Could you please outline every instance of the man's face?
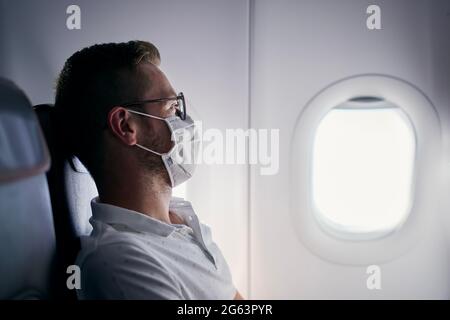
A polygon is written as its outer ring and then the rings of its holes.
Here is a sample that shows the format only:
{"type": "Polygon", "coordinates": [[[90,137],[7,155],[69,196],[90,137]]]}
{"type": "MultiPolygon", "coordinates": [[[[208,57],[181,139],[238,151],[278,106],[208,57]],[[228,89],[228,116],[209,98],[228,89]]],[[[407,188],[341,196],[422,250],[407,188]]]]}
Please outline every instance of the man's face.
{"type": "MultiPolygon", "coordinates": [[[[171,140],[171,133],[167,125],[164,121],[147,117],[137,116],[140,125],[137,135],[138,143],[159,153],[166,153],[172,148],[173,144],[171,140]]],[[[139,72],[146,81],[144,81],[148,87],[138,100],[150,100],[162,98],[175,97],[176,93],[164,73],[157,67],[149,63],[144,63],[139,66],[139,72]]],[[[139,110],[147,114],[165,118],[175,115],[176,111],[176,100],[143,104],[139,110]]],[[[158,168],[164,169],[162,161],[160,157],[149,152],[139,151],[140,155],[145,166],[149,169],[153,170],[158,168]]]]}

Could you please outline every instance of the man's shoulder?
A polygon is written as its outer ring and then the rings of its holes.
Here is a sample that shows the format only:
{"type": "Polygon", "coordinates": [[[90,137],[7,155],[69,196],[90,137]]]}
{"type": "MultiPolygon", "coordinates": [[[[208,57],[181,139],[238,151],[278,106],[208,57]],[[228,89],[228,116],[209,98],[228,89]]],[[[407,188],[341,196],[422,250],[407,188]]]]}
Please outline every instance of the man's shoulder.
{"type": "Polygon", "coordinates": [[[126,236],[123,242],[115,242],[103,243],[90,250],[82,249],[77,259],[77,265],[80,267],[82,275],[82,289],[78,293],[80,298],[85,299],[173,299],[180,298],[181,289],[177,280],[166,266],[147,250],[141,247],[138,242],[129,241],[126,236]]]}
{"type": "Polygon", "coordinates": [[[77,265],[81,267],[89,260],[89,266],[94,267],[98,264],[104,264],[105,262],[116,264],[120,264],[131,258],[142,257],[148,263],[160,264],[154,257],[151,246],[146,246],[143,240],[141,240],[137,234],[125,232],[109,232],[99,235],[81,236],[81,249],[77,257],[77,265]]]}

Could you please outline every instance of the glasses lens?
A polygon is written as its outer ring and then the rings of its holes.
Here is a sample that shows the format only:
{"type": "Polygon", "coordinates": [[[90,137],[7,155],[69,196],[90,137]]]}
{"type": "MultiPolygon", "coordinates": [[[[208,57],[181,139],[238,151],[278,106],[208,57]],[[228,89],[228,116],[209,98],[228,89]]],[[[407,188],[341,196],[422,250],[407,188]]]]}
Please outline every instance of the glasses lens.
{"type": "Polygon", "coordinates": [[[177,115],[183,120],[187,119],[186,118],[186,107],[184,97],[182,94],[178,96],[177,103],[177,115]]]}

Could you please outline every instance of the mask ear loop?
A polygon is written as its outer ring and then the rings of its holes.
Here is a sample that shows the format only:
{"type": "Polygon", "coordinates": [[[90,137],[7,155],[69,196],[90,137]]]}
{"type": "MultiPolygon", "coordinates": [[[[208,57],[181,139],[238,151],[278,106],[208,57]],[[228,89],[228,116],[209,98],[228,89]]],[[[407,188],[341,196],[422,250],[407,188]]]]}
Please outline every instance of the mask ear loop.
{"type": "Polygon", "coordinates": [[[165,118],[160,117],[151,115],[137,111],[129,109],[125,109],[128,111],[131,113],[132,113],[144,116],[151,118],[157,119],[165,121],[165,118]]]}
{"type": "MultiPolygon", "coordinates": [[[[156,119],[161,120],[167,123],[166,119],[161,117],[151,115],[137,111],[129,109],[125,109],[131,113],[137,114],[143,116],[156,119]]],[[[142,149],[162,157],[164,154],[168,154],[172,152],[175,147],[175,145],[166,153],[160,153],[145,147],[137,143],[136,142],[136,146],[142,149]]],[[[171,137],[173,133],[172,131],[171,135],[171,137]]]]}
{"type": "Polygon", "coordinates": [[[159,153],[143,146],[141,145],[136,143],[136,146],[142,149],[152,153],[159,156],[163,156],[163,154],[161,153],[159,153]]]}

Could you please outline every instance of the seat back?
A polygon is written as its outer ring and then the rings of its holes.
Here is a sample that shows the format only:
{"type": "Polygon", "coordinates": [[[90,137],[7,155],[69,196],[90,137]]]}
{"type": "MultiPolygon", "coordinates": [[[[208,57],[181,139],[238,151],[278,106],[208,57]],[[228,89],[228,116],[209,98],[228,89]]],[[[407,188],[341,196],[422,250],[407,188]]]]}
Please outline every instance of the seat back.
{"type": "MultiPolygon", "coordinates": [[[[52,160],[52,165],[47,175],[54,217],[56,237],[58,245],[58,261],[60,280],[68,275],[64,272],[68,266],[74,264],[78,253],[80,249],[80,241],[79,237],[83,235],[89,235],[92,229],[89,220],[92,214],[90,204],[91,199],[98,195],[96,186],[88,171],[76,157],[68,157],[64,149],[64,141],[56,123],[55,108],[50,104],[43,104],[33,107],[40,121],[52,160]]],[[[63,299],[75,299],[76,297],[74,292],[66,290],[63,293],[63,299]]]]}
{"type": "Polygon", "coordinates": [[[0,78],[0,299],[43,299],[52,297],[54,288],[54,273],[56,246],[52,211],[47,182],[45,173],[50,165],[50,159],[46,144],[40,128],[39,123],[30,103],[25,95],[18,87],[8,80],[0,78]]]}
{"type": "MultiPolygon", "coordinates": [[[[61,228],[66,229],[66,234],[72,238],[77,238],[83,235],[89,235],[92,230],[89,220],[92,214],[90,204],[91,199],[97,196],[98,192],[95,183],[87,169],[84,166],[75,156],[68,157],[64,151],[64,142],[61,135],[57,130],[54,106],[50,104],[42,104],[34,107],[34,109],[37,114],[45,135],[52,159],[52,166],[48,174],[48,178],[50,191],[53,200],[53,207],[64,216],[61,228]]],[[[57,228],[60,227],[59,221],[55,221],[57,228]]]]}
{"type": "Polygon", "coordinates": [[[91,200],[98,195],[97,187],[91,175],[82,163],[76,157],[72,157],[64,163],[64,174],[66,187],[67,201],[71,222],[78,237],[88,235],[92,232],[92,227],[89,220],[92,215],[91,204],[91,200]]]}

